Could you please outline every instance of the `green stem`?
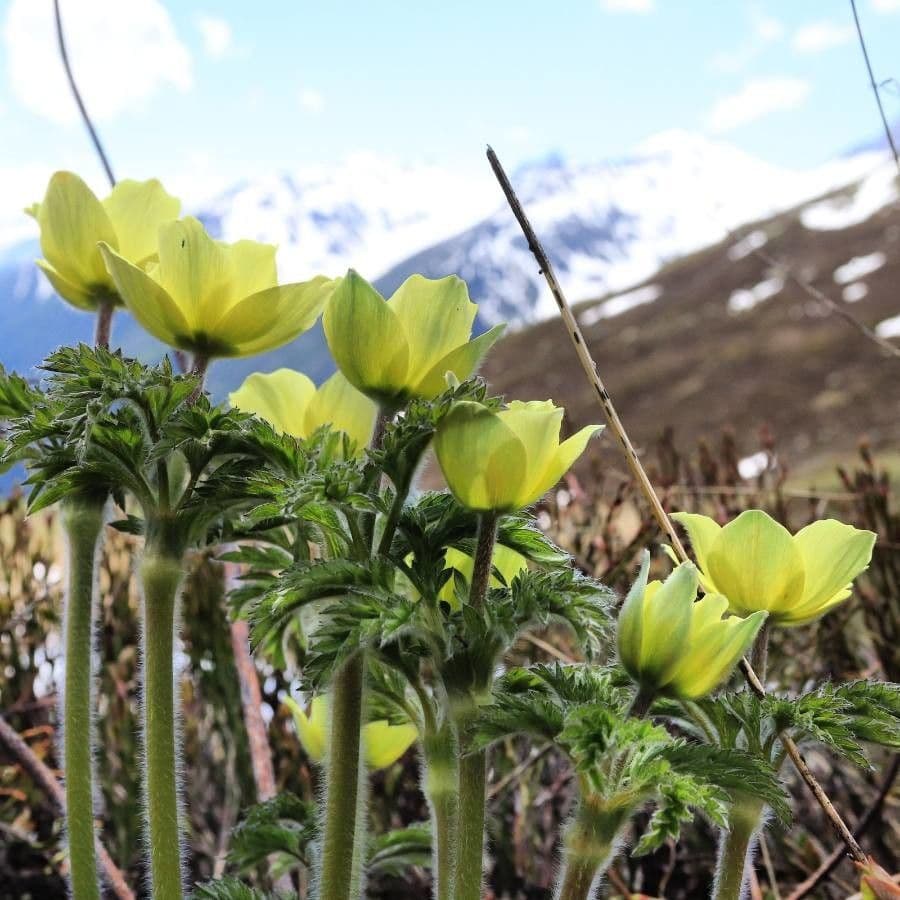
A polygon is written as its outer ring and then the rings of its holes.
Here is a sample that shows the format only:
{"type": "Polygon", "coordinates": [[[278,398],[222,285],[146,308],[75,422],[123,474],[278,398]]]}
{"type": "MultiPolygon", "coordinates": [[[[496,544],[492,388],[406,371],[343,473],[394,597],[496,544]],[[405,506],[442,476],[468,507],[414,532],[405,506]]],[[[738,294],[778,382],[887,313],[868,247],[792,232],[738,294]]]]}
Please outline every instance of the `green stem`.
{"type": "Polygon", "coordinates": [[[767,620],[763,625],[758,634],[751,653],[751,665],[760,681],[764,686],[767,675],[768,649],[771,626],[767,620]]]}
{"type": "Polygon", "coordinates": [[[713,900],[740,900],[748,883],[759,828],[761,823],[763,807],[759,801],[749,798],[734,803],[729,812],[730,830],[720,832],[719,852],[712,896],[713,900]]]}
{"type": "Polygon", "coordinates": [[[141,565],[144,614],[143,641],[143,699],[145,759],[145,794],[152,893],[154,897],[178,900],[182,897],[182,872],[177,765],[173,655],[177,598],[183,575],[183,559],[168,554],[156,555],[148,547],[141,565]]]}
{"type": "Polygon", "coordinates": [[[92,659],[95,586],[95,561],[104,519],[104,503],[74,500],[63,505],[62,520],[69,551],[68,589],[65,610],[65,669],[63,711],[63,747],[71,891],[74,900],[99,900],[95,843],[93,799],[92,659]]]}
{"type": "Polygon", "coordinates": [[[365,772],[361,756],[361,723],[363,714],[365,662],[363,653],[356,653],[332,679],[330,698],[331,724],[328,745],[325,816],[319,888],[319,900],[349,900],[359,894],[361,886],[361,853],[356,851],[364,842],[364,825],[361,810],[364,806],[365,772]]]}
{"type": "Polygon", "coordinates": [[[456,742],[449,726],[427,735],[422,741],[425,763],[425,793],[430,805],[433,831],[433,900],[451,900],[455,897],[453,881],[457,847],[457,826],[459,815],[459,771],[456,753],[456,742]]]}
{"type": "Polygon", "coordinates": [[[587,797],[580,800],[578,809],[566,829],[564,840],[564,864],[556,894],[557,900],[588,900],[601,875],[606,871],[616,851],[620,829],[628,820],[628,811],[625,807],[607,808],[599,798],[587,797]]]}

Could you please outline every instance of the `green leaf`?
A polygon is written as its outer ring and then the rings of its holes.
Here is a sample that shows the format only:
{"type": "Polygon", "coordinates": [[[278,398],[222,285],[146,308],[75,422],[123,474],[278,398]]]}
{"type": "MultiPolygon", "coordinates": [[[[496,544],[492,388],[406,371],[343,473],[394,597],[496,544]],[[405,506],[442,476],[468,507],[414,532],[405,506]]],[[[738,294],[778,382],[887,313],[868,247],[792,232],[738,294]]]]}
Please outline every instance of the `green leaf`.
{"type": "Polygon", "coordinates": [[[229,861],[243,871],[251,869],[266,861],[271,854],[280,854],[290,857],[294,864],[310,865],[309,848],[318,835],[318,823],[315,805],[304,801],[292,794],[285,792],[268,801],[251,807],[243,821],[234,829],[229,853],[229,861]]]}
{"type": "Polygon", "coordinates": [[[409,867],[431,868],[431,830],[430,823],[420,823],[387,832],[371,839],[368,847],[367,870],[369,876],[378,874],[399,877],[407,873],[409,867]]]}

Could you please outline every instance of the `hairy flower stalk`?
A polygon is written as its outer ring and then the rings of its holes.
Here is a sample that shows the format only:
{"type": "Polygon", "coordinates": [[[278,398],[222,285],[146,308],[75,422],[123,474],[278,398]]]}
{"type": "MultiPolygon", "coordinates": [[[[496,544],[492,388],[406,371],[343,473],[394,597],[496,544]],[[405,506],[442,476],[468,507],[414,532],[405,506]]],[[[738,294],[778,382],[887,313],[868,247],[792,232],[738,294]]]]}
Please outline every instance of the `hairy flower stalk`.
{"type": "Polygon", "coordinates": [[[426,734],[423,740],[424,770],[424,791],[431,810],[433,842],[433,897],[437,900],[454,900],[454,869],[457,854],[459,807],[459,762],[457,756],[457,742],[449,727],[445,726],[426,734]]]}
{"type": "Polygon", "coordinates": [[[143,592],[143,671],[143,714],[145,757],[145,799],[150,859],[150,874],[153,896],[177,900],[183,896],[177,771],[175,675],[173,655],[178,594],[183,578],[183,554],[172,553],[168,548],[158,548],[150,543],[139,568],[143,592]]]}
{"type": "Polygon", "coordinates": [[[737,797],[729,812],[729,829],[721,832],[712,900],[740,900],[745,896],[749,882],[751,865],[763,817],[764,805],[757,798],[749,797],[737,797]]]}
{"type": "MultiPolygon", "coordinates": [[[[487,753],[484,749],[468,752],[466,734],[476,710],[472,709],[459,715],[457,721],[462,753],[459,765],[459,810],[458,853],[455,883],[455,897],[459,900],[477,900],[481,897],[487,777],[487,753]]],[[[499,516],[495,511],[486,511],[480,515],[469,601],[474,610],[479,611],[484,605],[490,582],[494,545],[496,541],[499,516]]],[[[491,684],[472,686],[477,690],[490,691],[491,684]]]]}
{"type": "Polygon", "coordinates": [[[94,824],[93,790],[92,675],[93,624],[96,590],[95,563],[104,522],[104,501],[86,498],[72,498],[62,505],[62,522],[68,547],[68,587],[65,610],[65,668],[63,711],[63,746],[71,891],[74,900],[99,900],[100,894],[97,877],[94,824]]]}

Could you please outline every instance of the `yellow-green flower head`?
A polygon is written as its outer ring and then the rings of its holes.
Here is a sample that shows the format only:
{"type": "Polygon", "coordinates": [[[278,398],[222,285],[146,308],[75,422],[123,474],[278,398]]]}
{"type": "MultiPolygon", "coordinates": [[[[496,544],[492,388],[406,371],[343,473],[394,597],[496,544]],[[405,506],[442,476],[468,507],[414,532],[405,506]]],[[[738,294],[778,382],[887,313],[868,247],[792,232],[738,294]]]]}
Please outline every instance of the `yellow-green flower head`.
{"type": "Polygon", "coordinates": [[[649,554],[645,554],[641,571],[620,612],[617,629],[618,654],[623,666],[641,687],[687,699],[696,699],[711,692],[728,678],[737,663],[752,645],[767,615],[761,611],[744,618],[733,616],[723,617],[729,602],[719,594],[708,594],[697,602],[698,575],[696,567],[689,562],[678,566],[663,583],[655,581],[648,584],[649,554]]]}
{"type": "Polygon", "coordinates": [[[321,276],[306,282],[278,286],[274,245],[245,240],[230,244],[211,239],[198,219],[188,217],[163,224],[158,230],[158,260],[145,271],[125,258],[107,241],[99,246],[123,303],[146,330],[166,344],[207,357],[247,356],[265,352],[292,340],[315,323],[333,287],[333,281],[321,276]]]}
{"type": "Polygon", "coordinates": [[[560,444],[559,436],[564,410],[549,401],[512,402],[504,410],[494,410],[472,401],[458,402],[437,426],[434,443],[435,451],[448,486],[460,503],[473,510],[508,512],[529,506],[550,489],[574,463],[584,450],[588,441],[603,426],[588,426],[560,444]]]}
{"type": "MultiPolygon", "coordinates": [[[[367,766],[372,770],[385,768],[396,762],[417,739],[419,733],[413,724],[392,725],[386,720],[376,720],[364,725],[362,732],[367,766]]],[[[328,710],[328,699],[321,694],[312,700],[309,716],[293,698],[286,698],[285,702],[291,710],[300,741],[308,756],[316,763],[322,763],[327,752],[328,710]]]]}
{"type": "Polygon", "coordinates": [[[446,389],[445,373],[452,372],[460,381],[468,378],[503,331],[504,325],[496,326],[473,340],[469,340],[478,306],[470,301],[466,284],[454,275],[432,281],[420,275],[410,276],[387,302],[363,277],[351,270],[337,284],[323,315],[323,326],[330,350],[340,370],[355,387],[386,406],[397,408],[413,397],[432,399],[446,389]]]}
{"type": "Polygon", "coordinates": [[[357,390],[337,371],[317,389],[309,377],[299,371],[283,368],[271,373],[254,373],[248,376],[237,390],[228,395],[231,405],[243,411],[257,415],[269,422],[275,429],[298,438],[306,438],[325,425],[349,435],[359,454],[368,445],[373,431],[377,408],[374,402],[357,390]]]}
{"type": "Polygon", "coordinates": [[[39,223],[41,248],[45,258],[36,262],[56,291],[72,305],[85,310],[94,310],[100,302],[121,303],[117,288],[106,267],[98,245],[104,241],[132,265],[143,266],[156,255],[158,230],[161,224],[178,218],[181,202],[169,195],[157,179],[141,182],[130,180],[120,181],[105,200],[100,201],[80,177],[70,172],[60,171],[52,176],[43,201],[25,210],[39,223]]]}
{"type": "Polygon", "coordinates": [[[696,514],[677,513],[672,516],[687,529],[700,570],[704,589],[727,596],[730,610],[739,616],[758,610],[768,611],[772,625],[800,625],[817,619],[850,596],[852,582],[869,564],[876,538],[875,534],[831,519],[816,521],[794,535],[761,510],[748,510],[722,528],[711,518],[696,514]]]}
{"type": "MultiPolygon", "coordinates": [[[[503,578],[503,583],[493,572],[490,579],[490,587],[499,587],[510,584],[519,572],[527,569],[527,559],[515,550],[500,544],[494,546],[492,565],[503,578]]],[[[445,568],[455,570],[468,582],[471,582],[474,568],[474,558],[453,547],[447,549],[445,556],[445,568]]],[[[453,576],[443,586],[438,596],[440,600],[445,601],[453,608],[458,607],[453,576]]]]}

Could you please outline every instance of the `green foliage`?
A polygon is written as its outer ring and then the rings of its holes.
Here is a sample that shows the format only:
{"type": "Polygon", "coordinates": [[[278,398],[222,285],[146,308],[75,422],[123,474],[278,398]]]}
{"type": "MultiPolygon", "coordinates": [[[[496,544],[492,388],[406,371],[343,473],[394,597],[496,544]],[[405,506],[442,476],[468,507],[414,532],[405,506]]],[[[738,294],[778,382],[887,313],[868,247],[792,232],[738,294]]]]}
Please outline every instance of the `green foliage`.
{"type": "Polygon", "coordinates": [[[252,807],[244,819],[233,831],[228,860],[240,870],[248,870],[266,861],[273,855],[287,858],[276,861],[276,867],[281,870],[297,864],[310,866],[310,848],[318,833],[317,813],[314,804],[306,802],[287,791],[270,800],[252,807]]]}
{"type": "Polygon", "coordinates": [[[431,823],[420,823],[390,831],[372,838],[368,846],[367,869],[369,876],[382,875],[403,876],[412,865],[428,869],[431,865],[431,823]]]}
{"type": "Polygon", "coordinates": [[[199,885],[195,888],[194,897],[204,900],[284,900],[283,894],[271,893],[252,888],[236,878],[228,877],[223,879],[199,885]]]}

